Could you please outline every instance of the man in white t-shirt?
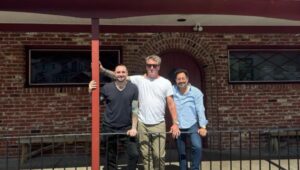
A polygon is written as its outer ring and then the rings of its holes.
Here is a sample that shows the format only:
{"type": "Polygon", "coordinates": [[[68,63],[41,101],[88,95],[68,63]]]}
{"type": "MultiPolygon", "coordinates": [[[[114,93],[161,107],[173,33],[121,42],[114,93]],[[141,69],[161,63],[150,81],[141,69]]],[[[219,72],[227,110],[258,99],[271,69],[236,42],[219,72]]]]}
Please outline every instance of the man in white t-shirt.
{"type": "MultiPolygon", "coordinates": [[[[147,170],[157,169],[164,170],[165,168],[165,142],[166,138],[165,109],[166,105],[168,106],[173,122],[170,131],[175,139],[179,136],[180,132],[178,126],[176,107],[172,96],[173,96],[172,86],[170,81],[160,76],[159,73],[161,61],[160,57],[156,55],[151,55],[146,58],[146,70],[148,72],[144,75],[140,75],[130,76],[129,79],[138,87],[139,93],[139,112],[138,117],[139,121],[138,126],[139,140],[141,152],[142,153],[144,169],[147,170]]],[[[111,77],[113,73],[106,69],[100,66],[101,72],[111,77]]]]}

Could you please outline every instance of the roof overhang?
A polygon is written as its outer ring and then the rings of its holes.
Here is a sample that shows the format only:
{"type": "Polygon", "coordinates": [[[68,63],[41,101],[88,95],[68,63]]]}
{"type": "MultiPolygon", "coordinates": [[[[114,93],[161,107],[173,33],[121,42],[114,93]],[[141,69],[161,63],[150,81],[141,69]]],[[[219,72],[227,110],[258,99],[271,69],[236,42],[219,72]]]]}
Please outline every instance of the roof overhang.
{"type": "Polygon", "coordinates": [[[188,0],[184,1],[180,0],[154,0],[150,1],[146,0],[128,0],[124,1],[110,0],[91,0],[87,1],[79,0],[45,0],[41,1],[35,0],[2,0],[0,8],[0,30],[4,31],[8,29],[12,29],[16,31],[26,30],[49,31],[49,29],[40,29],[43,28],[50,28],[61,32],[62,26],[71,30],[68,31],[90,31],[89,27],[91,22],[91,18],[99,18],[102,30],[113,32],[138,32],[187,31],[193,31],[193,26],[198,24],[205,28],[204,31],[213,32],[225,32],[229,30],[244,32],[259,30],[286,32],[300,32],[300,0],[294,0],[215,0],[206,1],[202,0],[188,0]],[[186,21],[179,21],[183,19],[186,21]]]}

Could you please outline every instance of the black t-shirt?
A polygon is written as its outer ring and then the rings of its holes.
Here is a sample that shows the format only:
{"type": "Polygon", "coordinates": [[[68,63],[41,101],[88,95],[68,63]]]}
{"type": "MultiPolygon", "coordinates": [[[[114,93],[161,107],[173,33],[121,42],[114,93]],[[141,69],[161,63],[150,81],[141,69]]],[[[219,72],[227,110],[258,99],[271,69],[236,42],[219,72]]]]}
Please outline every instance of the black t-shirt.
{"type": "Polygon", "coordinates": [[[127,129],[131,127],[132,121],[132,101],[134,100],[138,100],[138,90],[136,86],[132,83],[129,80],[125,88],[121,91],[118,90],[114,82],[109,83],[104,85],[101,90],[101,94],[104,99],[106,103],[106,108],[104,116],[104,122],[103,120],[104,125],[108,126],[112,128],[123,129],[127,129]]]}

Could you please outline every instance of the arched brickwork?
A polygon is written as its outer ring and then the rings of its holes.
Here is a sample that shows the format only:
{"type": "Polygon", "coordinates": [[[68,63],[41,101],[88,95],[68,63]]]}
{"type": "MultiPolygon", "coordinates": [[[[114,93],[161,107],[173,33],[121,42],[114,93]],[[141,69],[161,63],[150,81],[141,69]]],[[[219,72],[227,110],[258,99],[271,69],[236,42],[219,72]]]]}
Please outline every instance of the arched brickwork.
{"type": "Polygon", "coordinates": [[[159,55],[171,49],[175,49],[187,52],[189,54],[195,58],[198,63],[204,70],[205,78],[204,82],[205,88],[206,111],[209,121],[210,127],[217,128],[219,123],[218,122],[218,107],[217,96],[218,94],[216,86],[216,75],[217,75],[214,58],[213,50],[209,46],[209,45],[205,43],[201,36],[195,36],[195,34],[185,33],[162,33],[154,36],[151,40],[144,44],[139,51],[141,56],[145,57],[151,54],[155,54],[159,55]]]}

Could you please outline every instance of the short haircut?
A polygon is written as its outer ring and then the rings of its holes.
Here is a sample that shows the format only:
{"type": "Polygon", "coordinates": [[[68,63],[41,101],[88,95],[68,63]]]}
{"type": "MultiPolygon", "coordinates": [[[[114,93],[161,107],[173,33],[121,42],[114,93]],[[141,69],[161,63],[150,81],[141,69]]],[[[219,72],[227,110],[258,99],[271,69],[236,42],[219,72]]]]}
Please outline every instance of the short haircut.
{"type": "Polygon", "coordinates": [[[120,66],[125,67],[126,70],[128,71],[127,67],[123,64],[120,64],[116,66],[115,69],[116,71],[116,68],[120,66]]]}
{"type": "Polygon", "coordinates": [[[185,69],[180,69],[182,68],[178,69],[174,72],[175,78],[176,79],[178,74],[183,73],[185,74],[187,78],[189,78],[189,74],[187,70],[185,69]]]}
{"type": "Polygon", "coordinates": [[[146,62],[151,59],[157,62],[159,66],[161,63],[161,58],[157,55],[153,55],[155,54],[151,55],[150,55],[145,58],[145,60],[146,62]]]}

